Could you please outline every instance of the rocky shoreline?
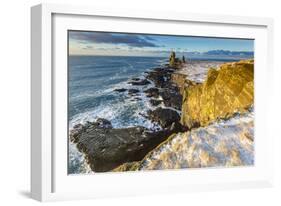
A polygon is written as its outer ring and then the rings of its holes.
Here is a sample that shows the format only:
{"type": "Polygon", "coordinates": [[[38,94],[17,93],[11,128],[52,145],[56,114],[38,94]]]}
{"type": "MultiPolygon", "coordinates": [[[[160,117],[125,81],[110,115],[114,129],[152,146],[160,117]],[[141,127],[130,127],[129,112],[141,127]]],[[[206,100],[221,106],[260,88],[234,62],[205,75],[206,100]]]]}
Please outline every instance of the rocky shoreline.
{"type": "Polygon", "coordinates": [[[159,131],[153,131],[140,126],[125,128],[113,128],[109,120],[100,118],[94,122],[88,122],[84,125],[80,124],[76,125],[70,132],[70,141],[76,144],[79,151],[85,154],[85,158],[93,172],[103,172],[110,171],[122,164],[129,162],[140,161],[145,155],[156,147],[162,142],[166,140],[170,135],[174,133],[186,131],[188,129],[180,124],[180,113],[182,106],[182,95],[180,92],[180,88],[173,82],[171,77],[178,68],[172,67],[169,64],[162,67],[155,68],[145,74],[145,78],[131,78],[127,83],[135,87],[130,89],[120,88],[113,90],[117,93],[122,93],[127,92],[129,96],[133,96],[135,101],[142,101],[138,97],[141,91],[140,89],[136,89],[137,86],[150,85],[148,84],[155,85],[143,91],[152,106],[157,109],[149,110],[141,115],[150,120],[158,124],[161,128],[159,131]]]}
{"type": "MultiPolygon", "coordinates": [[[[131,78],[127,83],[135,87],[130,89],[120,88],[113,90],[117,93],[122,93],[127,92],[128,95],[134,97],[134,101],[142,101],[138,96],[142,93],[148,98],[150,103],[155,109],[149,110],[143,113],[142,116],[158,124],[161,128],[157,130],[150,130],[144,127],[138,126],[126,128],[114,128],[108,120],[100,118],[93,122],[88,122],[84,125],[80,124],[76,125],[70,132],[70,141],[76,144],[79,151],[85,154],[85,158],[92,171],[97,172],[117,171],[140,170],[148,158],[156,159],[150,154],[159,152],[160,145],[167,144],[167,140],[171,144],[172,139],[186,133],[190,134],[195,128],[207,126],[218,119],[228,119],[239,113],[247,112],[253,105],[253,61],[242,61],[239,63],[232,63],[224,64],[219,70],[215,69],[207,69],[206,80],[202,83],[192,79],[188,79],[188,75],[178,71],[186,69],[186,63],[180,60],[172,53],[168,64],[162,67],[155,68],[145,74],[145,78],[131,78]],[[143,91],[137,86],[152,85],[151,87],[143,91]]],[[[158,163],[154,163],[146,168],[153,169],[160,168],[158,163]]],[[[170,166],[161,168],[174,168],[170,166]]],[[[189,162],[187,166],[193,164],[189,162]]]]}

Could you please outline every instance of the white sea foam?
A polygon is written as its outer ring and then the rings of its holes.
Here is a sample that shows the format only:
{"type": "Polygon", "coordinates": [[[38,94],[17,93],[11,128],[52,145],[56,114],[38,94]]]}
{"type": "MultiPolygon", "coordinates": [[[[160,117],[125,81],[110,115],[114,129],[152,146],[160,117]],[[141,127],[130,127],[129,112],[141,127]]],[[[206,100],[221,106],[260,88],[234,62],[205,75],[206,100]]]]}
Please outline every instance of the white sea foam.
{"type": "Polygon", "coordinates": [[[92,173],[92,171],[88,164],[86,162],[84,154],[83,154],[80,152],[78,150],[75,144],[71,142],[69,142],[69,173],[72,174],[79,174],[83,173],[84,174],[88,174],[92,173]]]}
{"type": "Polygon", "coordinates": [[[136,101],[134,99],[135,97],[128,97],[125,101],[118,104],[109,104],[101,105],[89,111],[75,115],[70,122],[69,127],[72,128],[78,124],[84,124],[88,121],[92,122],[97,120],[99,118],[104,118],[110,121],[114,128],[118,128],[136,126],[143,126],[149,129],[154,129],[158,125],[151,122],[151,121],[143,117],[143,116],[147,110],[152,108],[146,97],[143,93],[136,97],[142,100],[136,101]],[[124,115],[126,115],[130,109],[133,111],[130,117],[132,118],[131,122],[127,120],[124,120],[124,115]]]}
{"type": "MultiPolygon", "coordinates": [[[[108,94],[121,95],[125,95],[124,101],[116,104],[109,104],[109,103],[95,107],[95,108],[85,112],[74,115],[69,123],[69,129],[71,130],[75,125],[80,124],[84,124],[88,121],[92,122],[97,120],[99,118],[104,118],[111,121],[113,128],[120,128],[138,126],[142,126],[149,129],[154,130],[158,130],[162,128],[156,123],[151,122],[150,120],[144,117],[148,109],[155,109],[149,102],[149,100],[143,92],[143,90],[154,86],[153,84],[144,86],[133,86],[127,83],[127,82],[122,82],[115,85],[102,91],[98,91],[90,96],[90,97],[108,94]],[[136,97],[118,93],[113,91],[116,89],[120,89],[121,88],[130,89],[134,88],[140,90],[140,93],[136,97]],[[129,118],[130,120],[129,122],[126,118],[124,122],[124,117],[129,111],[133,111],[129,118]],[[137,97],[141,99],[138,102],[133,99],[137,97]]],[[[69,161],[70,167],[73,171],[70,172],[73,174],[84,174],[91,173],[91,169],[85,160],[84,154],[78,151],[77,146],[73,143],[69,142],[69,161]]]]}
{"type": "MultiPolygon", "coordinates": [[[[71,91],[71,95],[69,99],[71,108],[69,126],[70,131],[76,124],[84,124],[88,121],[92,122],[97,120],[97,118],[104,118],[110,120],[114,128],[120,128],[136,126],[142,126],[155,131],[161,127],[144,117],[148,109],[153,109],[154,107],[150,104],[149,100],[143,92],[144,90],[154,86],[154,84],[135,86],[127,83],[133,78],[137,78],[144,79],[145,71],[149,71],[154,67],[165,62],[163,60],[159,61],[156,59],[137,58],[133,59],[125,57],[123,58],[108,58],[104,57],[88,58],[75,58],[73,64],[70,65],[71,69],[75,68],[71,74],[71,83],[70,87],[71,91]],[[113,91],[116,89],[137,89],[141,91],[137,94],[132,96],[128,95],[128,91],[122,92],[113,91]]],[[[71,173],[87,173],[89,168],[85,160],[84,155],[77,150],[76,145],[70,142],[69,145],[69,162],[71,173]]]]}

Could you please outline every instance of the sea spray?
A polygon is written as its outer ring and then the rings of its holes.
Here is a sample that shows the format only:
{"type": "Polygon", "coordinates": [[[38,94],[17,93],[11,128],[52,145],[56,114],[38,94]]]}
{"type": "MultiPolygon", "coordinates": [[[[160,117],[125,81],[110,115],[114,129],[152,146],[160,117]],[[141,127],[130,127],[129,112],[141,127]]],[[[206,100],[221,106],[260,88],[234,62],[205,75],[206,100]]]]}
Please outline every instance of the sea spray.
{"type": "MultiPolygon", "coordinates": [[[[69,127],[71,131],[76,124],[84,124],[88,121],[92,122],[100,118],[104,118],[111,121],[114,128],[123,128],[137,126],[142,126],[152,130],[159,130],[160,126],[144,117],[147,110],[155,108],[149,103],[149,99],[143,93],[144,90],[154,86],[152,82],[148,85],[140,86],[133,86],[127,83],[133,77],[144,78],[145,72],[149,71],[160,64],[164,64],[166,58],[120,57],[74,57],[70,57],[69,87],[69,112],[70,116],[69,127]],[[128,95],[128,92],[120,93],[113,90],[121,88],[127,89],[135,89],[141,90],[136,96],[128,95]]],[[[69,141],[69,174],[76,174],[87,173],[91,172],[90,168],[86,162],[83,154],[77,149],[75,144],[69,141]]]]}

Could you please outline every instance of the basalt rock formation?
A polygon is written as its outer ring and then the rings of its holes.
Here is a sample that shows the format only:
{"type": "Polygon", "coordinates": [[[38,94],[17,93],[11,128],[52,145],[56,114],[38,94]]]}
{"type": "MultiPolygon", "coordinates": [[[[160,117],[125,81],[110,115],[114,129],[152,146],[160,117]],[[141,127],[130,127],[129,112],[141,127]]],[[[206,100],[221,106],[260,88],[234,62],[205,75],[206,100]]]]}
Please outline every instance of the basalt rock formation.
{"type": "Polygon", "coordinates": [[[150,119],[154,122],[155,122],[159,123],[162,128],[166,128],[173,124],[173,123],[178,124],[179,124],[180,119],[180,115],[175,111],[171,109],[164,109],[160,107],[156,109],[152,111],[153,110],[148,111],[148,115],[150,119]]]}
{"type": "Polygon", "coordinates": [[[89,122],[85,125],[78,124],[71,132],[70,137],[71,141],[77,144],[77,147],[79,151],[84,153],[87,161],[93,171],[98,172],[104,172],[109,171],[126,162],[140,161],[147,153],[169,137],[172,133],[181,131],[174,125],[166,125],[167,127],[160,131],[153,132],[139,126],[127,128],[113,128],[109,120],[103,119],[99,119],[95,122],[89,122]]]}
{"type": "Polygon", "coordinates": [[[162,68],[157,68],[152,71],[148,72],[146,78],[153,82],[155,84],[156,88],[151,88],[144,91],[146,93],[147,97],[151,97],[158,98],[160,95],[163,101],[163,102],[166,107],[171,107],[178,110],[181,110],[182,106],[182,96],[180,93],[179,87],[171,80],[171,75],[173,75],[175,71],[175,70],[169,67],[166,67],[162,68]]]}
{"type": "Polygon", "coordinates": [[[170,55],[169,62],[169,66],[176,69],[180,68],[186,61],[185,62],[185,58],[183,55],[182,60],[176,57],[176,53],[172,51],[170,55]]]}

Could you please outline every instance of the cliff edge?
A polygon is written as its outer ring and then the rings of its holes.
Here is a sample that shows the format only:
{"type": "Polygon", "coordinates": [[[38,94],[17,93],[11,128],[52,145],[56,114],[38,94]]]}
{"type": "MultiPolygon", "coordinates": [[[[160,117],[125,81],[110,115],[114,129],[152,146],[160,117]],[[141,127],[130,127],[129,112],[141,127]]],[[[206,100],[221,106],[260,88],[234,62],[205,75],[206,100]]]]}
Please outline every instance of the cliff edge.
{"type": "Polygon", "coordinates": [[[254,60],[244,60],[239,62],[223,64],[218,70],[210,68],[207,75],[207,79],[201,84],[193,85],[195,84],[188,84],[183,93],[183,102],[181,120],[182,124],[190,128],[207,125],[217,119],[225,119],[230,117],[236,113],[244,113],[253,105],[254,95],[254,60]]]}

